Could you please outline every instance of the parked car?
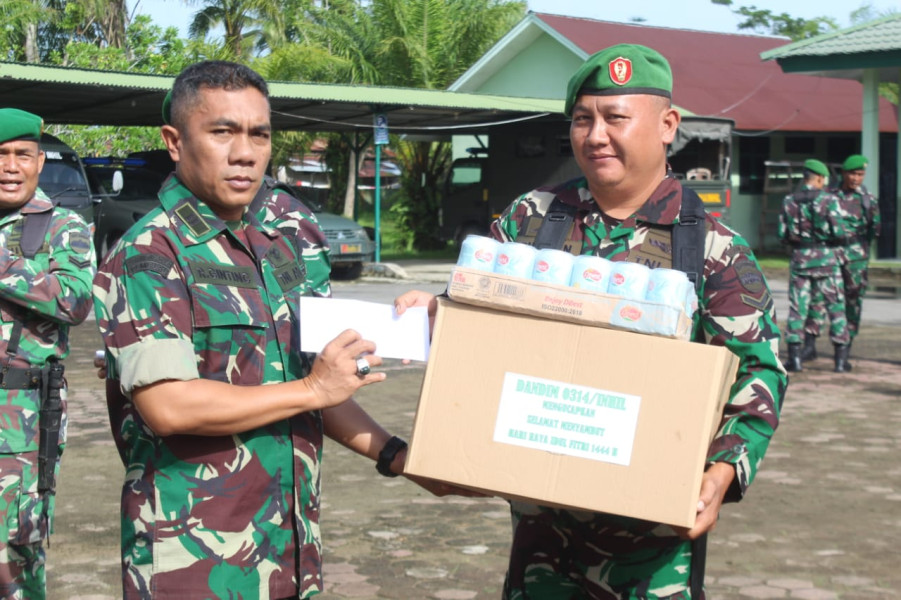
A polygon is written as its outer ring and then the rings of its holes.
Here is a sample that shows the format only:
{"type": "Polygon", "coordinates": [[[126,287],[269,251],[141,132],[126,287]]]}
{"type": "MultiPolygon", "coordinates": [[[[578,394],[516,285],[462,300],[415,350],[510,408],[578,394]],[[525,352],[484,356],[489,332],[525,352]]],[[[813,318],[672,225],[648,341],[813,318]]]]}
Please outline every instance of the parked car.
{"type": "Polygon", "coordinates": [[[337,279],[356,279],[361,275],[364,263],[373,261],[375,246],[365,228],[354,221],[345,217],[324,211],[323,202],[303,186],[291,186],[295,196],[308,206],[315,215],[329,243],[329,255],[332,266],[333,277],[337,279]]]}
{"type": "Polygon", "coordinates": [[[99,200],[94,219],[95,223],[94,242],[98,257],[103,257],[122,235],[136,222],[159,203],[157,194],[166,176],[162,171],[148,168],[144,159],[122,159],[106,157],[83,158],[86,171],[93,195],[99,200]]]}
{"type": "Polygon", "coordinates": [[[72,210],[80,214],[89,225],[93,222],[94,210],[94,202],[81,161],[74,150],[57,137],[44,133],[41,137],[41,148],[45,154],[45,164],[39,176],[39,188],[58,205],[72,210]]]}
{"type": "MultiPolygon", "coordinates": [[[[83,159],[94,196],[100,198],[95,217],[95,245],[99,257],[103,256],[130,227],[158,204],[158,192],[164,180],[174,168],[167,154],[161,158],[161,151],[154,151],[122,159],[104,157],[83,159]],[[113,180],[116,172],[121,173],[121,187],[117,192],[113,180]]],[[[315,215],[329,243],[329,256],[332,264],[333,276],[337,279],[356,279],[361,275],[364,263],[372,261],[374,256],[374,245],[364,228],[352,220],[323,210],[321,202],[301,186],[292,186],[294,193],[315,215]]]]}

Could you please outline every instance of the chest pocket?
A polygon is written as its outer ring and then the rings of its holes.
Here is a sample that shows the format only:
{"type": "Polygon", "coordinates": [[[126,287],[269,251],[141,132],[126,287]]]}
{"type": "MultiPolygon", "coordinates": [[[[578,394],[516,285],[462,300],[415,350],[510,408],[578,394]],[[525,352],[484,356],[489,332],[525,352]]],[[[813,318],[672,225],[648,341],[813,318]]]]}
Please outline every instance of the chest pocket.
{"type": "Polygon", "coordinates": [[[195,350],[200,358],[198,365],[201,375],[207,378],[246,385],[262,384],[262,365],[268,342],[271,318],[269,309],[258,286],[256,270],[252,267],[190,263],[193,279],[190,287],[191,303],[194,323],[193,340],[195,350]]]}

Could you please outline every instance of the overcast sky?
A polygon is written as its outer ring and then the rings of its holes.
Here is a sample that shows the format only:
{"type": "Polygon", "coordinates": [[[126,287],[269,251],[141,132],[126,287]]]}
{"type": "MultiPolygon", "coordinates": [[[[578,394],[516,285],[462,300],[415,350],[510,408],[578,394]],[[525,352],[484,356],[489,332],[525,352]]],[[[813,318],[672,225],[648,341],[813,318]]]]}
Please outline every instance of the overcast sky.
{"type": "MultiPolygon", "coordinates": [[[[643,24],[656,26],[733,33],[756,33],[748,30],[740,31],[737,26],[742,20],[727,7],[714,4],[709,0],[639,0],[610,2],[606,0],[529,0],[529,9],[538,12],[543,12],[618,22],[629,22],[637,18],[644,19],[643,24]]],[[[883,12],[900,8],[897,0],[873,0],[869,2],[861,2],[842,0],[733,0],[733,6],[754,6],[760,10],[769,10],[776,14],[785,13],[796,18],[832,17],[842,28],[851,25],[850,16],[853,11],[865,5],[871,6],[877,16],[883,12]]]]}
{"type": "MultiPolygon", "coordinates": [[[[529,9],[535,12],[542,12],[618,22],[630,22],[637,18],[643,19],[644,25],[734,33],[742,33],[737,27],[740,21],[727,7],[715,5],[709,0],[546,0],[528,0],[529,9]]],[[[834,18],[841,27],[851,26],[850,16],[853,11],[865,5],[871,6],[877,14],[892,10],[899,11],[899,2],[895,0],[872,0],[868,2],[850,0],[733,0],[734,6],[755,6],[759,9],[788,14],[793,17],[811,18],[825,16],[834,18]]],[[[156,23],[163,26],[176,26],[184,36],[190,17],[202,6],[201,2],[188,3],[184,0],[138,0],[137,12],[150,14],[156,23]]],[[[136,0],[129,0],[129,6],[136,6],[136,0]]]]}

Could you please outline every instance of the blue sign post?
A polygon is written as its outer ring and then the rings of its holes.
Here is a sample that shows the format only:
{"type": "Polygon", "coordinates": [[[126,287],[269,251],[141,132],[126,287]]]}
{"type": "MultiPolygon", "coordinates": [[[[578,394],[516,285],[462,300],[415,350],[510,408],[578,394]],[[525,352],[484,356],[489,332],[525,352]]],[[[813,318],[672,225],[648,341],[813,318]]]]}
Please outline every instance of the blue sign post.
{"type": "Polygon", "coordinates": [[[375,158],[375,187],[374,206],[375,214],[374,218],[375,222],[374,230],[375,242],[375,262],[380,262],[380,211],[381,189],[381,179],[380,175],[381,165],[381,146],[388,143],[388,123],[387,116],[383,113],[377,113],[373,114],[374,130],[375,158]]]}

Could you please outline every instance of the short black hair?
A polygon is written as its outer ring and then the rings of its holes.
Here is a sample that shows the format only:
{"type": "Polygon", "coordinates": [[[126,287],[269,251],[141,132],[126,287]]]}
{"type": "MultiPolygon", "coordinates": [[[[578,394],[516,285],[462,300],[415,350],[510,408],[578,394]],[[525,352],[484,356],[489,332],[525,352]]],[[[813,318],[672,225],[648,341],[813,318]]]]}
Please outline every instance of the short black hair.
{"type": "Polygon", "coordinates": [[[176,79],[171,92],[171,116],[170,123],[176,126],[182,125],[186,110],[190,109],[196,101],[200,90],[205,89],[220,89],[231,91],[253,88],[258,90],[268,101],[269,97],[268,87],[264,79],[255,71],[244,65],[228,61],[212,60],[193,64],[183,70],[176,79]]]}

